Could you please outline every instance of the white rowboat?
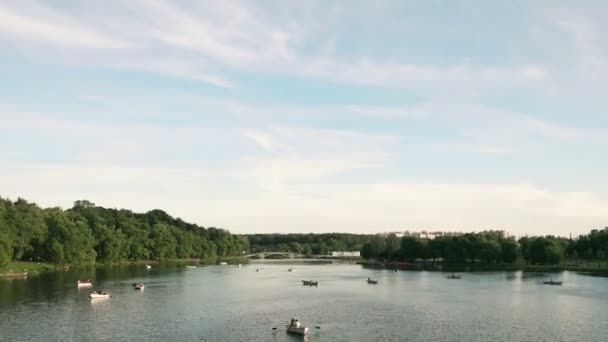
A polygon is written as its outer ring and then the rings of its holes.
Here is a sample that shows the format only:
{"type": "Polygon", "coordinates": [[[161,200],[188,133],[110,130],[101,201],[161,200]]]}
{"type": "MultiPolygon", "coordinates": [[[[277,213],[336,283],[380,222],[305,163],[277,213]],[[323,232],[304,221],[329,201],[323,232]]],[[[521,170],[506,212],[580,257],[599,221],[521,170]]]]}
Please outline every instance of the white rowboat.
{"type": "Polygon", "coordinates": [[[97,299],[108,298],[111,296],[107,293],[92,293],[89,295],[91,299],[97,299]]]}
{"type": "Polygon", "coordinates": [[[93,283],[90,281],[77,281],[77,286],[80,287],[89,287],[93,286],[93,283]]]}

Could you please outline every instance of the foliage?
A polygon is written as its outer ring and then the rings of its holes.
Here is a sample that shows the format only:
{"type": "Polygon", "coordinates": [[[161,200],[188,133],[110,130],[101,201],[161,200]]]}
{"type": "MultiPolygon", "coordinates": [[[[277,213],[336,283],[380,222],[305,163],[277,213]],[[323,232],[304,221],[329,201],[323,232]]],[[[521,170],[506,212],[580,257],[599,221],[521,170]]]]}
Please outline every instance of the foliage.
{"type": "Polygon", "coordinates": [[[249,243],[246,237],[231,234],[226,230],[215,228],[204,228],[173,217],[161,210],[153,210],[143,214],[132,212],[128,210],[106,209],[86,200],[76,201],[72,209],[65,210],[54,208],[43,209],[22,199],[13,202],[7,199],[0,198],[0,267],[12,261],[47,261],[60,264],[86,264],[96,262],[116,262],[130,260],[189,258],[213,259],[219,257],[241,255],[249,251],[249,243]]]}
{"type": "Polygon", "coordinates": [[[370,239],[370,235],[345,234],[339,233],[327,233],[325,234],[257,234],[247,235],[246,237],[251,245],[251,249],[252,253],[268,252],[283,252],[298,253],[306,255],[327,255],[334,251],[359,251],[364,243],[370,239]]]}

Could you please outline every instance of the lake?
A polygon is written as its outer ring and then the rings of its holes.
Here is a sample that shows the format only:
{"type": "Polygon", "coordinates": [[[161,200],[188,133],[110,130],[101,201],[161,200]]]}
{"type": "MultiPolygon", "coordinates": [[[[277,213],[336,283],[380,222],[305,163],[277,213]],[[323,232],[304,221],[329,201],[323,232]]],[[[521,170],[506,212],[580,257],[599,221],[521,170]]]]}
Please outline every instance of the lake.
{"type": "Polygon", "coordinates": [[[305,264],[267,263],[244,265],[241,269],[234,266],[210,266],[193,269],[169,267],[146,270],[141,267],[105,268],[47,274],[25,280],[0,279],[0,340],[11,341],[302,341],[285,334],[285,326],[293,316],[312,327],[307,341],[608,341],[608,278],[585,276],[570,272],[531,276],[520,273],[463,273],[460,280],[446,279],[444,273],[372,270],[349,264],[305,264]],[[76,289],[77,278],[93,278],[96,283],[95,289],[104,289],[111,293],[111,299],[92,302],[88,299],[89,289],[76,289]],[[303,279],[319,280],[320,287],[305,287],[300,284],[303,279]],[[563,286],[541,285],[550,278],[565,281],[563,286]],[[142,281],[147,285],[144,291],[132,290],[131,283],[142,281]],[[369,276],[377,278],[379,285],[367,285],[366,280],[369,276]],[[289,267],[296,267],[294,272],[287,271],[289,267]]]}

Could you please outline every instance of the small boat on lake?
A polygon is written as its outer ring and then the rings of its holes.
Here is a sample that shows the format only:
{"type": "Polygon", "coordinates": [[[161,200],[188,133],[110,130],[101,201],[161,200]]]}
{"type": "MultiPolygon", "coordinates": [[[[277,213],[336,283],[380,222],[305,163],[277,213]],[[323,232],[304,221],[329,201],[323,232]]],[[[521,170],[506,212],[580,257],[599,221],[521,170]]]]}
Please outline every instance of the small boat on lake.
{"type": "Polygon", "coordinates": [[[188,265],[184,267],[191,269],[196,269],[197,267],[198,266],[188,265]]]}
{"type": "Polygon", "coordinates": [[[80,287],[90,287],[94,285],[90,279],[89,280],[83,281],[78,280],[77,282],[77,286],[80,287]]]}
{"type": "Polygon", "coordinates": [[[109,298],[110,296],[110,294],[106,292],[96,291],[92,293],[88,296],[92,299],[102,299],[109,298]]]}
{"type": "Polygon", "coordinates": [[[318,281],[306,280],[302,280],[302,284],[305,286],[318,286],[319,282],[318,281]]]}
{"type": "Polygon", "coordinates": [[[240,268],[243,266],[240,264],[238,264],[237,267],[240,268]]]}
{"type": "Polygon", "coordinates": [[[256,272],[260,272],[263,271],[263,268],[256,268],[256,272]]]}
{"type": "Polygon", "coordinates": [[[143,283],[138,283],[140,284],[133,284],[133,288],[136,290],[144,290],[145,287],[143,283]]]}
{"type": "Polygon", "coordinates": [[[150,269],[153,267],[151,265],[147,264],[145,266],[146,269],[150,269]]]}
{"type": "Polygon", "coordinates": [[[227,265],[227,262],[220,262],[219,265],[223,265],[221,266],[226,265],[227,265]]]}
{"type": "Polygon", "coordinates": [[[378,284],[378,280],[370,278],[368,278],[367,281],[368,284],[378,284]]]}
{"type": "Polygon", "coordinates": [[[453,274],[450,275],[445,278],[450,279],[461,279],[461,276],[453,274]]]}
{"type": "Polygon", "coordinates": [[[290,323],[287,327],[287,333],[290,334],[305,336],[308,332],[308,327],[303,326],[297,319],[292,319],[290,323]]]}
{"type": "Polygon", "coordinates": [[[289,267],[288,272],[293,272],[296,270],[294,268],[290,268],[289,267]]]}
{"type": "Polygon", "coordinates": [[[548,285],[560,285],[560,287],[563,283],[563,281],[554,281],[551,279],[548,281],[543,281],[543,284],[548,285]]]}

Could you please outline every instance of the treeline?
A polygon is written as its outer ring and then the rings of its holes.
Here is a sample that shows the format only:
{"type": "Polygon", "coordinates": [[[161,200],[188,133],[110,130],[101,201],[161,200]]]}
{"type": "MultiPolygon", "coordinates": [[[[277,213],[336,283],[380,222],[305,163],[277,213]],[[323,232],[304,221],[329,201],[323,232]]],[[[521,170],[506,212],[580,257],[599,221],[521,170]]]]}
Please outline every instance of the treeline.
{"type": "Polygon", "coordinates": [[[0,267],[11,261],[42,261],[60,264],[84,264],[96,262],[116,262],[123,261],[198,258],[210,260],[218,257],[240,255],[249,251],[249,244],[246,237],[230,234],[227,230],[212,228],[204,228],[173,217],[161,210],[153,210],[143,214],[125,210],[109,209],[97,206],[87,201],[77,201],[71,209],[50,208],[44,209],[23,199],[19,199],[13,202],[7,199],[0,198],[0,267]]]}
{"type": "Polygon", "coordinates": [[[558,264],[566,258],[573,259],[606,259],[608,248],[608,230],[594,231],[587,235],[582,235],[577,239],[570,239],[552,236],[523,237],[518,240],[504,237],[503,232],[491,231],[476,233],[470,233],[458,236],[444,236],[429,240],[406,236],[399,238],[394,235],[382,236],[376,235],[363,245],[361,249],[361,257],[368,259],[397,260],[413,261],[418,260],[441,260],[447,263],[473,263],[477,262],[496,263],[513,263],[519,260],[524,261],[529,264],[558,264]]]}
{"type": "Polygon", "coordinates": [[[246,235],[250,243],[252,253],[269,252],[286,252],[297,253],[307,255],[327,255],[334,251],[357,251],[361,249],[362,245],[370,239],[371,235],[364,235],[340,233],[327,233],[323,234],[260,234],[246,235]]]}

